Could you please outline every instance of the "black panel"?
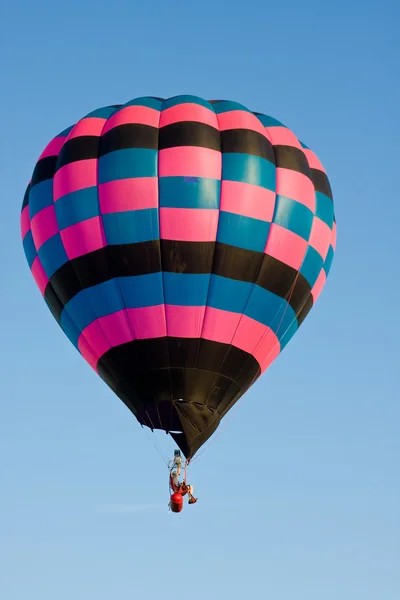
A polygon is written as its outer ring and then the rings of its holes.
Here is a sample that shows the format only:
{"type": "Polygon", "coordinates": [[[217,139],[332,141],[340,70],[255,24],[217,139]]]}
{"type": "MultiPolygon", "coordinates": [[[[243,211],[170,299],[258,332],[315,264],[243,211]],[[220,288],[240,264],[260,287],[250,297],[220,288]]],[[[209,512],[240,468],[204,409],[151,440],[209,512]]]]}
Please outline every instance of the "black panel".
{"type": "Polygon", "coordinates": [[[45,290],[44,299],[50,310],[54,318],[59,322],[62,310],[63,310],[64,304],[59,298],[54,289],[52,285],[48,283],[45,290]]]}
{"type": "MultiPolygon", "coordinates": [[[[98,368],[104,374],[106,379],[109,374],[118,382],[132,382],[144,373],[160,371],[171,369],[195,369],[220,375],[234,382],[242,389],[248,387],[248,383],[256,377],[259,370],[259,364],[252,356],[238,348],[229,345],[202,339],[203,352],[198,353],[198,338],[182,338],[164,337],[153,339],[137,340],[112,348],[101,357],[98,368]],[[245,373],[240,374],[239,371],[246,365],[245,373]],[[169,344],[168,349],[166,344],[167,340],[169,344]]],[[[165,384],[158,388],[161,394],[160,399],[169,399],[171,395],[165,396],[165,384]]],[[[143,396],[154,397],[153,385],[152,383],[148,393],[142,388],[143,396]]],[[[182,397],[177,395],[175,399],[182,397]]]]}
{"type": "Polygon", "coordinates": [[[149,340],[137,340],[111,349],[99,360],[98,373],[130,409],[141,423],[149,427],[169,431],[183,431],[184,436],[180,436],[180,446],[187,456],[192,456],[216,429],[222,417],[250,386],[260,374],[260,367],[255,358],[243,351],[224,344],[201,339],[202,350],[198,352],[199,340],[183,338],[158,338],[149,340]]]}
{"type": "Polygon", "coordinates": [[[221,132],[221,145],[223,153],[240,153],[249,154],[265,158],[274,164],[275,164],[275,156],[273,147],[267,138],[258,132],[247,129],[232,129],[221,132]]]}
{"type": "Polygon", "coordinates": [[[255,281],[263,255],[263,253],[224,244],[217,242],[215,252],[214,266],[213,273],[220,276],[242,281],[249,282],[255,281]]]}
{"type": "Polygon", "coordinates": [[[135,123],[133,124],[125,124],[112,128],[100,137],[99,156],[102,156],[113,151],[121,149],[132,148],[158,149],[158,138],[159,132],[158,128],[152,127],[148,125],[135,123]]]}
{"type": "Polygon", "coordinates": [[[307,299],[305,303],[297,315],[298,324],[299,328],[310,311],[313,305],[313,298],[311,294],[310,294],[307,299]]]}
{"type": "Polygon", "coordinates": [[[77,136],[67,141],[61,149],[57,163],[57,170],[70,163],[84,160],[97,158],[98,152],[99,136],[77,136]]]}
{"type": "Polygon", "coordinates": [[[274,148],[276,159],[276,167],[290,169],[302,173],[310,178],[310,169],[307,158],[302,150],[291,146],[277,145],[274,148]]]}
{"type": "MultiPolygon", "coordinates": [[[[161,240],[162,266],[165,272],[200,274],[213,273],[220,276],[247,282],[253,282],[283,298],[289,295],[292,285],[297,276],[296,285],[289,300],[290,304],[296,312],[301,307],[310,291],[310,287],[303,275],[284,263],[266,254],[213,242],[185,242],[161,240]]],[[[106,247],[76,258],[66,263],[53,274],[44,295],[53,307],[52,294],[55,289],[61,303],[57,302],[60,317],[62,307],[81,290],[104,282],[117,277],[125,277],[160,272],[161,268],[159,241],[154,241],[106,247]]]]}
{"type": "Polygon", "coordinates": [[[257,281],[258,285],[282,298],[286,299],[297,315],[298,310],[302,307],[311,290],[309,283],[302,274],[286,264],[271,256],[265,255],[257,281]],[[296,281],[294,288],[292,289],[293,283],[296,281]]]}
{"type": "Polygon", "coordinates": [[[62,303],[64,305],[81,290],[107,281],[113,278],[153,273],[161,271],[158,240],[149,242],[116,246],[108,246],[74,259],[66,263],[53,274],[45,291],[45,296],[51,297],[52,292],[50,288],[54,288],[62,303]]]}
{"type": "Polygon", "coordinates": [[[221,138],[219,130],[206,124],[197,122],[185,121],[168,125],[159,129],[159,150],[180,146],[191,146],[202,147],[219,151],[221,150],[221,138]]]}
{"type": "Polygon", "coordinates": [[[51,156],[40,159],[37,163],[34,170],[32,178],[31,187],[41,182],[52,178],[54,175],[58,158],[58,156],[51,156]]]}
{"type": "Polygon", "coordinates": [[[215,244],[214,242],[185,242],[170,240],[161,240],[162,264],[164,271],[168,272],[198,274],[206,274],[210,273],[215,244]]]}
{"type": "Polygon", "coordinates": [[[320,192],[324,194],[333,200],[333,196],[330,184],[327,175],[323,171],[316,169],[310,169],[311,173],[311,177],[316,191],[320,192]]]}
{"type": "Polygon", "coordinates": [[[28,206],[29,202],[29,194],[31,186],[31,184],[28,184],[28,185],[25,192],[21,209],[21,213],[23,211],[26,206],[28,206]]]}

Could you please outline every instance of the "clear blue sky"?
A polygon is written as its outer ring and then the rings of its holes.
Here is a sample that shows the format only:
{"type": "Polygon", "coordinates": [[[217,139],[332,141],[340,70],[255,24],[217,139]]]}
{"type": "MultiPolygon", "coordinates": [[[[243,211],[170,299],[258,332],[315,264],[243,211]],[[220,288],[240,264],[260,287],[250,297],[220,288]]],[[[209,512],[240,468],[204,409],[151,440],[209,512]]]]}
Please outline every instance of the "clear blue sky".
{"type": "Polygon", "coordinates": [[[274,1],[267,0],[182,2],[13,0],[2,5],[1,176],[1,219],[0,504],[0,589],[3,600],[170,599],[183,595],[190,600],[239,600],[252,597],[279,600],[397,600],[400,596],[400,463],[399,238],[400,208],[398,192],[399,152],[399,3],[394,0],[274,1]],[[326,287],[312,312],[284,352],[238,406],[224,432],[192,467],[191,479],[201,500],[178,516],[167,513],[167,474],[163,463],[135,419],[77,353],[48,312],[26,265],[19,234],[19,215],[23,194],[38,156],[50,138],[96,107],[123,102],[140,95],[170,96],[182,93],[236,100],[282,121],[319,155],[328,172],[334,193],[338,226],[337,254],[326,287]],[[177,595],[168,581],[176,569],[176,580],[177,595]]]}

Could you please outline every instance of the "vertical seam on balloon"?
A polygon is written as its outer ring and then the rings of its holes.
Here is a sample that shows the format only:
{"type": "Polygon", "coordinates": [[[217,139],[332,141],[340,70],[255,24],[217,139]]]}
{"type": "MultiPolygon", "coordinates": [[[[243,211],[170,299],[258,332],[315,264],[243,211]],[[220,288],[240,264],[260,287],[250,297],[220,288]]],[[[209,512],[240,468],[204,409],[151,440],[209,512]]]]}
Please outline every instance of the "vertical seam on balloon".
{"type": "MultiPolygon", "coordinates": [[[[263,254],[255,280],[252,285],[245,308],[242,314],[243,315],[247,307],[256,285],[263,264],[267,257],[266,250],[271,232],[271,227],[269,229],[264,247],[263,254]]],[[[274,222],[277,208],[277,170],[278,166],[277,159],[277,155],[275,150],[275,146],[270,138],[268,133],[264,127],[266,137],[268,138],[271,143],[275,161],[275,190],[274,209],[271,221],[271,226],[274,222]]],[[[267,339],[268,336],[271,335],[272,327],[271,327],[280,311],[280,307],[274,315],[268,327],[256,344],[253,349],[253,355],[262,342],[267,339]]],[[[242,372],[246,365],[247,361],[246,361],[239,372],[239,374],[242,372]]],[[[252,385],[257,378],[255,375],[250,385],[252,385]]],[[[260,374],[261,372],[262,366],[259,362],[260,368],[260,374]]],[[[255,115],[258,119],[261,123],[261,121],[257,115],[255,115]]],[[[273,347],[275,349],[276,342],[273,347]]],[[[284,317],[286,306],[283,315],[284,317]]]]}
{"type": "MultiPolygon", "coordinates": [[[[99,194],[98,178],[99,164],[99,156],[100,142],[103,130],[106,125],[109,118],[109,116],[105,121],[101,130],[99,134],[98,139],[96,162],[95,184],[97,201],[100,220],[102,237],[104,236],[104,240],[107,244],[102,216],[101,212],[99,194]]],[[[91,306],[95,318],[93,322],[97,321],[99,326],[102,331],[105,338],[109,344],[111,350],[112,345],[108,336],[106,332],[103,327],[98,315],[90,299],[90,295],[86,295],[89,297],[89,302],[88,302],[91,306]]],[[[92,350],[97,357],[97,352],[89,342],[83,331],[81,334],[85,339],[88,345],[92,350]]],[[[111,375],[107,367],[103,370],[105,370],[113,381],[116,379],[111,375]]],[[[76,277],[80,283],[80,279],[78,275],[74,269],[76,277]]],[[[100,356],[96,364],[96,371],[99,360],[102,358],[100,356]]],[[[115,109],[113,114],[120,109],[115,109]]],[[[106,269],[108,272],[108,266],[106,263],[106,269]]]]}
{"type": "MultiPolygon", "coordinates": [[[[52,290],[53,290],[54,294],[59,301],[61,306],[62,303],[59,295],[52,284],[49,276],[49,280],[47,284],[43,294],[43,298],[45,298],[45,292],[48,285],[52,290]]],[[[28,202],[27,207],[28,205],[28,210],[29,222],[31,226],[31,219],[29,207],[30,207],[30,195],[32,187],[32,179],[29,185],[28,202]]],[[[43,265],[38,253],[38,249],[34,239],[32,235],[32,239],[36,253],[35,261],[36,257],[44,271],[43,265]]],[[[55,170],[51,178],[52,184],[52,201],[54,206],[54,195],[53,191],[54,179],[54,175],[56,171],[55,170]]],[[[57,321],[60,328],[64,331],[61,325],[61,320],[57,321]]],[[[53,156],[58,157],[61,150],[62,146],[58,152],[58,154],[53,156]]],[[[55,139],[61,135],[59,133],[50,143],[55,139]]],[[[35,171],[36,166],[39,161],[37,161],[34,169],[35,171]]],[[[50,145],[48,144],[46,148],[50,145]]],[[[65,139],[63,144],[64,146],[65,139]]]]}
{"type": "MultiPolygon", "coordinates": [[[[62,145],[56,155],[56,164],[54,170],[53,176],[51,178],[51,186],[52,204],[54,208],[54,211],[58,229],[58,232],[55,234],[60,236],[61,243],[63,247],[65,252],[66,252],[64,245],[62,238],[60,234],[60,228],[55,207],[54,190],[54,177],[57,172],[57,163],[58,163],[60,154],[69,136],[66,136],[62,145]]],[[[53,291],[56,297],[59,301],[61,306],[63,306],[63,310],[68,316],[71,322],[75,325],[70,313],[66,307],[62,302],[60,297],[55,288],[52,284],[49,277],[48,284],[53,291]]],[[[58,324],[61,330],[66,333],[61,323],[61,313],[59,318],[58,324]]],[[[40,263],[42,264],[39,257],[35,242],[34,243],[35,247],[40,263]]],[[[76,348],[80,354],[78,346],[78,339],[76,348]]],[[[76,125],[77,123],[71,128],[71,132],[76,125]]],[[[68,259],[67,262],[70,262],[67,253],[66,254],[68,259]]],[[[67,337],[71,343],[72,343],[68,336],[67,337]]],[[[77,331],[80,330],[76,327],[77,331]]]]}
{"type": "MultiPolygon", "coordinates": [[[[93,314],[95,318],[91,323],[98,321],[99,326],[103,333],[105,338],[110,345],[110,349],[112,347],[111,343],[100,321],[96,311],[93,306],[93,305],[89,299],[88,305],[90,303],[93,314]]],[[[96,351],[92,344],[88,340],[84,332],[85,331],[80,331],[77,326],[77,329],[80,333],[79,337],[82,336],[85,340],[88,346],[92,351],[95,356],[97,355],[96,351]]],[[[99,194],[97,182],[98,182],[98,155],[96,161],[96,191],[97,199],[99,207],[99,214],[100,212],[99,194]]],[[[68,260],[78,282],[81,284],[81,281],[73,265],[73,260],[69,259],[68,260]]],[[[74,126],[69,134],[65,140],[69,139],[70,135],[75,128],[83,119],[80,119],[74,126]]],[[[64,309],[75,326],[75,323],[65,306],[64,305],[64,309]]],[[[62,237],[60,236],[62,244],[66,253],[67,254],[62,237]]],[[[99,136],[98,149],[100,145],[100,140],[101,132],[99,136]]],[[[106,123],[108,119],[106,119],[102,129],[103,130],[106,123]]],[[[53,189],[53,203],[54,201],[54,187],[53,189]]],[[[115,381],[114,376],[109,378],[115,381]]],[[[82,356],[82,354],[78,346],[78,350],[82,356]]],[[[108,369],[105,369],[110,376],[108,369]]],[[[57,223],[58,225],[57,214],[56,216],[57,223]]],[[[98,362],[97,360],[96,367],[96,371],[98,362]]],[[[54,186],[54,179],[53,184],[54,186]]],[[[100,216],[101,219],[101,213],[100,216]]],[[[101,221],[102,224],[102,218],[101,221]]],[[[104,226],[103,229],[104,232],[104,226]]],[[[105,232],[104,235],[105,238],[105,232]]]]}
{"type": "MultiPolygon", "coordinates": [[[[312,304],[308,312],[310,312],[312,308],[315,304],[312,293],[312,285],[310,292],[307,297],[305,301],[301,306],[297,314],[296,313],[296,317],[298,317],[310,298],[312,299],[312,304]]],[[[335,217],[333,214],[333,221],[330,240],[328,248],[328,252],[329,254],[329,248],[333,247],[332,243],[334,235],[334,230],[333,228],[336,223],[335,217]]],[[[327,260],[327,256],[324,261],[316,279],[316,282],[324,268],[327,260]]],[[[328,277],[328,275],[325,276],[328,277]]],[[[287,329],[285,332],[286,333],[287,329]]]]}
{"type": "MultiPolygon", "coordinates": [[[[104,129],[105,128],[110,117],[122,110],[125,105],[123,105],[118,108],[105,120],[99,136],[99,141],[97,150],[96,169],[96,187],[98,206],[101,223],[101,230],[107,248],[108,243],[101,210],[99,180],[99,156],[101,141],[104,129]]],[[[120,297],[122,305],[122,309],[133,341],[135,337],[132,325],[130,321],[122,291],[119,282],[118,277],[114,277],[108,281],[113,282],[115,288],[120,297]]],[[[109,265],[106,264],[107,271],[109,271],[109,265]]],[[[110,372],[106,368],[108,374],[110,372]]],[[[111,348],[113,347],[110,343],[111,348]]]]}
{"type": "MultiPolygon", "coordinates": [[[[55,296],[59,301],[64,310],[71,320],[72,323],[73,321],[70,314],[63,304],[59,295],[50,280],[52,278],[48,277],[49,280],[44,291],[43,297],[45,298],[45,292],[48,285],[52,290],[55,296]]],[[[56,169],[57,163],[56,163],[53,174],[51,178],[51,188],[52,204],[55,208],[54,191],[54,177],[56,173],[56,169]]],[[[44,268],[39,256],[37,247],[32,235],[33,242],[35,249],[36,253],[36,257],[44,271],[44,268]]],[[[59,153],[54,155],[58,162],[59,155],[66,141],[67,137],[66,137],[62,145],[58,151],[59,153]]],[[[61,313],[59,320],[56,320],[61,330],[65,333],[64,329],[61,323],[61,313]]],[[[56,211],[55,210],[55,214],[58,228],[58,236],[60,233],[59,225],[58,223],[56,211]]],[[[30,194],[32,187],[30,186],[29,193],[28,208],[30,203],[30,194]]],[[[28,209],[29,221],[31,225],[31,220],[30,213],[28,209]]],[[[58,137],[59,135],[52,139],[52,141],[58,137]]],[[[62,238],[60,237],[62,243],[62,238]]]]}
{"type": "MultiPolygon", "coordinates": [[[[305,260],[309,246],[309,241],[311,234],[311,228],[308,236],[307,245],[302,261],[287,294],[286,293],[285,299],[287,303],[284,310],[278,329],[276,333],[278,333],[281,324],[288,308],[290,299],[295,289],[299,276],[300,272],[305,260]]],[[[289,324],[283,333],[281,339],[283,339],[286,334],[290,329],[293,323],[296,321],[298,322],[298,316],[310,297],[312,298],[312,294],[310,290],[310,293],[307,297],[298,313],[295,313],[295,317],[291,320],[289,324]]],[[[268,353],[264,359],[264,362],[272,353],[276,346],[276,342],[268,353]]],[[[313,222],[316,215],[316,201],[315,203],[313,218],[313,222]]],[[[306,159],[308,166],[309,164],[308,159],[305,153],[303,152],[306,159]]],[[[316,200],[316,191],[313,183],[315,200],[316,200]]],[[[318,277],[323,268],[323,264],[318,275],[318,277]]],[[[258,345],[263,341],[263,337],[262,337],[258,345]]],[[[312,181],[311,177],[308,178],[312,181]]]]}
{"type": "MultiPolygon", "coordinates": [[[[161,105],[159,114],[158,133],[157,162],[157,187],[158,209],[157,213],[158,215],[159,237],[159,243],[160,261],[163,301],[164,314],[166,338],[166,346],[168,358],[168,374],[170,385],[170,399],[172,404],[174,399],[173,394],[171,371],[170,354],[169,344],[168,323],[166,309],[166,303],[164,281],[163,256],[163,247],[161,234],[160,201],[160,177],[159,173],[160,157],[160,129],[161,117],[163,109],[164,101],[161,101],[161,105]]],[[[170,426],[172,422],[172,408],[171,406],[170,421],[170,426]]]]}
{"type": "MultiPolygon", "coordinates": [[[[263,255],[260,260],[259,265],[250,290],[234,331],[230,342],[226,351],[223,359],[221,365],[222,366],[227,359],[228,353],[231,347],[236,347],[233,343],[233,341],[241,323],[255,286],[265,258],[265,255],[263,255]]],[[[261,366],[255,358],[254,355],[247,352],[248,356],[240,369],[237,373],[236,380],[240,374],[248,363],[251,358],[255,359],[259,365],[261,371],[261,366]]],[[[236,402],[232,401],[224,410],[223,414],[226,414],[231,406],[236,402]]],[[[270,234],[270,228],[269,228],[266,240],[264,247],[264,249],[266,245],[270,234]]],[[[276,208],[276,188],[275,191],[275,198],[274,215],[276,208]]],[[[252,381],[251,386],[257,377],[258,376],[255,376],[252,381]]],[[[259,120],[258,116],[253,114],[255,118],[259,120]]],[[[276,167],[276,155],[275,157],[275,169],[276,167]]],[[[256,344],[253,353],[257,346],[256,344]]],[[[267,132],[266,133],[266,137],[268,137],[267,132]]],[[[218,114],[217,117],[218,120],[218,114]]],[[[275,150],[274,153],[275,156],[275,150]]]]}
{"type": "MultiPolygon", "coordinates": [[[[34,246],[36,255],[30,267],[31,272],[33,270],[32,269],[34,261],[38,260],[39,263],[43,270],[44,270],[44,268],[41,260],[38,254],[38,249],[36,246],[35,240],[34,239],[32,233],[31,225],[32,221],[29,210],[30,200],[31,183],[29,184],[28,199],[28,203],[27,205],[28,209],[29,229],[30,230],[26,233],[31,232],[33,244],[34,246]]],[[[60,302],[61,304],[61,301],[58,295],[55,291],[53,286],[50,281],[50,277],[49,280],[47,284],[43,293],[43,299],[45,295],[45,291],[48,285],[54,292],[54,293],[60,302]]],[[[22,242],[25,239],[23,238],[22,242]]],[[[21,210],[21,214],[22,216],[22,212],[21,210]]],[[[47,278],[47,273],[46,276],[47,278]]]]}
{"type": "MultiPolygon", "coordinates": [[[[214,272],[216,252],[221,210],[220,211],[221,204],[222,182],[223,163],[222,144],[222,136],[219,124],[218,116],[214,108],[213,104],[209,104],[216,117],[217,124],[220,137],[220,145],[221,165],[220,182],[218,204],[218,219],[215,234],[215,238],[210,270],[208,286],[205,302],[205,308],[203,314],[203,318],[200,330],[200,334],[198,340],[195,364],[195,368],[198,369],[198,362],[203,332],[207,311],[212,278],[214,272]]],[[[208,400],[210,396],[208,396],[205,403],[206,407],[208,404],[208,400]]]]}

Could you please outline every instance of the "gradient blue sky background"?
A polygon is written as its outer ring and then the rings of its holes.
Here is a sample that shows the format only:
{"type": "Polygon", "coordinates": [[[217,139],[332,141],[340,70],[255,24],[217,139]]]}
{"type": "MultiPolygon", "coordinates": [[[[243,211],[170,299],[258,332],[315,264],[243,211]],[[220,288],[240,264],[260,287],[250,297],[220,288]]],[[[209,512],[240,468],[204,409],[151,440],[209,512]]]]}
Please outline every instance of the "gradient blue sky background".
{"type": "Polygon", "coordinates": [[[0,498],[0,593],[3,600],[139,599],[238,600],[253,597],[277,600],[397,600],[400,596],[400,465],[399,238],[399,114],[400,4],[395,0],[305,1],[190,2],[74,0],[5,1],[1,10],[1,227],[0,498]],[[315,308],[278,360],[235,409],[228,427],[192,467],[191,479],[201,500],[178,516],[168,513],[167,469],[133,416],[84,362],[53,320],[32,279],[20,243],[19,214],[24,191],[39,153],[53,136],[97,106],[124,102],[141,95],[171,96],[182,93],[232,99],[281,120],[318,154],[327,169],[334,193],[338,226],[337,252],[327,285],[315,308]]]}

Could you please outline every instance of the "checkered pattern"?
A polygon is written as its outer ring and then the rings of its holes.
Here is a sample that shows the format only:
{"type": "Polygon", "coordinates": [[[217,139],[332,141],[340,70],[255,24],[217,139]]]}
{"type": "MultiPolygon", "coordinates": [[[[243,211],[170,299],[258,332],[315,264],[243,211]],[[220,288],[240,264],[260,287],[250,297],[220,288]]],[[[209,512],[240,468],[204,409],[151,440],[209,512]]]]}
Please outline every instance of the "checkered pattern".
{"type": "MultiPolygon", "coordinates": [[[[165,100],[151,97],[138,98],[124,105],[107,107],[94,111],[54,138],[40,156],[24,199],[21,216],[21,230],[26,257],[37,284],[56,320],[82,355],[145,425],[170,430],[160,407],[167,398],[174,402],[180,393],[222,416],[264,370],[270,365],[297,330],[324,287],[335,253],[336,231],[332,193],[326,173],[317,157],[280,122],[231,101],[208,101],[192,96],[179,96],[165,100]],[[147,397],[139,383],[147,372],[158,373],[162,369],[170,372],[169,384],[159,373],[157,388],[147,397]],[[238,389],[224,388],[212,398],[218,377],[234,382],[238,389]],[[215,378],[204,386],[191,372],[214,372],[215,378]],[[208,364],[210,352],[215,354],[214,364],[208,364]]],[[[188,426],[180,414],[180,430],[188,426]]]]}

